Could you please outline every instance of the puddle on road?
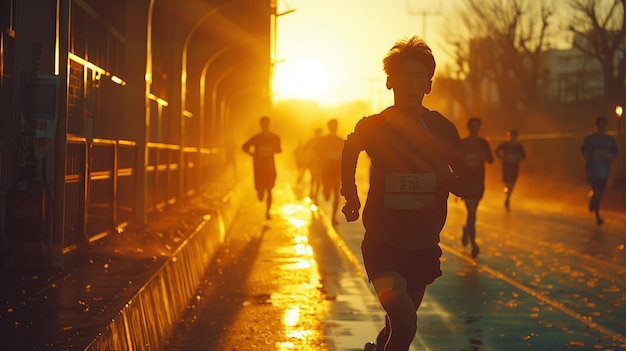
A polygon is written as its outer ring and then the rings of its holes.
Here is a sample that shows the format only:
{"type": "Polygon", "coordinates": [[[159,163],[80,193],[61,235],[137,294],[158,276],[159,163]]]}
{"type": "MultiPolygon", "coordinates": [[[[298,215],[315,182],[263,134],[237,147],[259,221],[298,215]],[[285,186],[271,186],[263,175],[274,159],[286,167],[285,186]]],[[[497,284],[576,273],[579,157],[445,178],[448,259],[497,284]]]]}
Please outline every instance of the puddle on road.
{"type": "Polygon", "coordinates": [[[324,299],[321,295],[321,279],[313,250],[309,242],[308,233],[311,217],[309,205],[303,204],[292,204],[284,205],[280,210],[281,216],[286,222],[287,228],[283,228],[282,232],[290,236],[290,243],[277,248],[277,253],[289,257],[280,265],[281,275],[281,283],[277,292],[271,293],[271,303],[283,309],[283,315],[282,319],[284,340],[276,342],[277,350],[284,351],[313,349],[311,347],[323,339],[319,320],[320,316],[319,303],[324,299]]]}

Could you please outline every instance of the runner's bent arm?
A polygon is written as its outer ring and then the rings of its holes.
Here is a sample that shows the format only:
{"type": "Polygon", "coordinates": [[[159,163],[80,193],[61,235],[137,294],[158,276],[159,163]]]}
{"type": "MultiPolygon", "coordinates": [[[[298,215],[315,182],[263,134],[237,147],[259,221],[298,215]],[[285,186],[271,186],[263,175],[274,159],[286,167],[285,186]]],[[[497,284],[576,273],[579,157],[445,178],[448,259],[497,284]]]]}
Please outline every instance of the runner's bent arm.
{"type": "Polygon", "coordinates": [[[521,154],[521,160],[526,160],[526,155],[524,147],[520,144],[519,145],[519,146],[521,154]]]}
{"type": "Polygon", "coordinates": [[[449,165],[457,179],[451,185],[451,190],[454,194],[463,198],[470,199],[477,198],[479,195],[480,184],[479,180],[473,172],[472,172],[467,160],[463,143],[455,127],[453,125],[446,131],[445,138],[445,142],[446,152],[448,159],[449,165]]]}
{"type": "Polygon", "coordinates": [[[281,153],[282,151],[280,140],[281,139],[277,136],[276,135],[276,139],[275,143],[276,141],[275,149],[275,153],[281,153]]]}
{"type": "Polygon", "coordinates": [[[341,188],[340,192],[346,200],[346,203],[342,211],[349,222],[358,219],[359,215],[359,210],[361,206],[356,185],[355,176],[358,159],[360,153],[363,149],[362,143],[358,135],[355,126],[355,132],[348,135],[343,145],[342,153],[341,172],[341,188]]]}
{"type": "Polygon", "coordinates": [[[486,158],[485,160],[488,164],[492,164],[494,160],[493,155],[490,144],[485,139],[484,145],[486,154],[486,158]]]}
{"type": "Polygon", "coordinates": [[[253,137],[243,144],[242,149],[245,153],[249,155],[254,156],[254,155],[250,150],[253,144],[254,137],[253,137]]]}

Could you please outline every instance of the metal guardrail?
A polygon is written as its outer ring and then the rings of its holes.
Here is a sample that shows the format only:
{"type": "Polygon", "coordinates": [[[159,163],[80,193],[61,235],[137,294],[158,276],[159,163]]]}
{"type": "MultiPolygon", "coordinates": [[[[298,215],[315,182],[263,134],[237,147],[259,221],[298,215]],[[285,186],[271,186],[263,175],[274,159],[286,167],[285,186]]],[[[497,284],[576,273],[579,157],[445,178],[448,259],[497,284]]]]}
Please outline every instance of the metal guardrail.
{"type": "Polygon", "coordinates": [[[88,155],[86,138],[69,136],[68,135],[66,147],[65,182],[65,207],[63,213],[64,226],[63,235],[63,247],[64,251],[71,248],[86,242],[85,230],[86,226],[86,216],[87,168],[87,155],[88,155]]]}
{"type": "Polygon", "coordinates": [[[147,203],[148,211],[152,211],[156,209],[161,209],[168,205],[176,201],[179,184],[179,180],[180,174],[179,170],[180,156],[180,146],[168,144],[149,142],[148,148],[147,183],[148,181],[147,194],[147,203]]]}
{"type": "Polygon", "coordinates": [[[116,179],[117,157],[117,143],[113,140],[95,139],[89,144],[88,165],[88,173],[87,192],[86,196],[87,208],[86,235],[90,241],[97,239],[97,237],[111,228],[116,224],[116,214],[117,210],[116,201],[116,179]]]}
{"type": "MultiPolygon", "coordinates": [[[[128,224],[137,212],[136,201],[138,183],[137,160],[139,151],[136,142],[123,140],[95,139],[90,142],[84,137],[68,136],[66,148],[67,154],[65,176],[65,194],[63,251],[67,252],[83,244],[94,241],[128,224]]],[[[147,212],[158,210],[175,203],[179,198],[193,194],[215,175],[221,167],[223,157],[219,149],[201,149],[194,147],[181,148],[177,145],[150,142],[148,146],[146,173],[146,202],[147,212]],[[183,169],[184,178],[181,184],[181,169],[183,169]]]]}
{"type": "Polygon", "coordinates": [[[135,205],[137,177],[137,173],[135,170],[137,163],[138,150],[135,142],[122,140],[117,142],[116,165],[116,185],[115,190],[116,198],[115,208],[116,206],[115,221],[116,225],[122,225],[129,222],[133,217],[135,213],[134,209],[135,205]]]}

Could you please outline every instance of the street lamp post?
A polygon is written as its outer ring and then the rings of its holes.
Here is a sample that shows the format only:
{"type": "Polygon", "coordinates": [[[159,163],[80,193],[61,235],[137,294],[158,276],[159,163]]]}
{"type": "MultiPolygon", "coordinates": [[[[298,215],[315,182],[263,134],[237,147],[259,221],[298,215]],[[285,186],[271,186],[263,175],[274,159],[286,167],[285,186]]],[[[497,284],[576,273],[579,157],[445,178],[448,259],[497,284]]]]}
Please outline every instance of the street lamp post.
{"type": "MultiPolygon", "coordinates": [[[[187,81],[187,59],[189,46],[192,36],[203,23],[209,18],[216,14],[224,8],[237,2],[235,1],[224,3],[208,11],[201,19],[196,22],[187,35],[183,44],[181,63],[181,76],[180,99],[180,159],[182,163],[184,159],[185,137],[186,119],[194,116],[186,109],[187,81]]],[[[179,194],[184,194],[184,179],[185,167],[179,167],[179,194]]]]}
{"type": "Polygon", "coordinates": [[[200,101],[200,148],[205,147],[205,124],[207,116],[206,115],[206,76],[209,68],[213,62],[227,51],[234,47],[235,44],[224,47],[211,56],[206,62],[201,72],[199,87],[200,101]]]}
{"type": "Polygon", "coordinates": [[[199,85],[200,105],[200,140],[201,138],[200,146],[204,148],[205,136],[205,124],[207,116],[206,115],[206,79],[208,71],[211,65],[220,57],[225,53],[230,50],[239,45],[251,42],[266,40],[265,38],[259,37],[254,37],[239,42],[235,42],[230,45],[224,47],[219,50],[212,55],[205,63],[203,67],[201,72],[199,85]]]}
{"type": "Polygon", "coordinates": [[[217,105],[217,92],[218,88],[221,83],[226,77],[237,69],[247,64],[245,63],[242,63],[235,65],[224,71],[223,71],[221,75],[216,78],[213,84],[211,92],[211,105],[212,109],[211,120],[211,129],[214,134],[218,130],[216,129],[222,125],[218,123],[218,119],[221,119],[221,116],[218,115],[220,111],[217,105]]]}
{"type": "Polygon", "coordinates": [[[413,3],[416,2],[421,3],[421,1],[415,1],[407,0],[407,12],[411,15],[422,15],[422,38],[426,38],[427,25],[426,24],[428,16],[441,16],[441,9],[429,10],[413,3]]]}
{"type": "Polygon", "coordinates": [[[187,89],[186,85],[187,81],[187,62],[188,50],[191,39],[193,35],[203,22],[217,13],[225,7],[233,3],[234,2],[228,2],[214,8],[205,14],[192,28],[185,39],[183,46],[181,62],[181,94],[180,98],[181,104],[180,108],[181,108],[181,123],[184,123],[184,119],[183,116],[189,113],[186,110],[186,95],[187,89]]]}
{"type": "Polygon", "coordinates": [[[272,14],[270,26],[271,26],[270,33],[271,31],[270,56],[270,71],[269,73],[270,79],[268,87],[269,97],[271,101],[273,94],[273,80],[275,64],[278,62],[277,57],[277,20],[278,18],[292,13],[296,11],[295,9],[289,9],[283,12],[279,13],[276,12],[276,7],[273,8],[274,12],[272,14]]]}
{"type": "Polygon", "coordinates": [[[623,112],[623,108],[621,105],[617,105],[615,109],[615,111],[617,119],[617,133],[620,133],[621,131],[621,121],[623,112]]]}

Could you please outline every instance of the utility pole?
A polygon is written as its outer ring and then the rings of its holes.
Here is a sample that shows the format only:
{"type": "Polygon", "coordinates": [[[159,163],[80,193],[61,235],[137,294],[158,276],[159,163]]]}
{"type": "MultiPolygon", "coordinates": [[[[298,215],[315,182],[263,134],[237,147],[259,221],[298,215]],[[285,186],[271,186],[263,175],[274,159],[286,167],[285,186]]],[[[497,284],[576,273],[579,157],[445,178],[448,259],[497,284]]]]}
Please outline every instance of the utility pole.
{"type": "Polygon", "coordinates": [[[441,1],[437,9],[427,9],[424,5],[420,6],[415,4],[417,3],[424,2],[419,0],[407,0],[407,13],[411,15],[417,15],[422,16],[422,27],[423,25],[422,34],[422,38],[426,39],[427,23],[427,16],[441,16],[441,1]]]}

